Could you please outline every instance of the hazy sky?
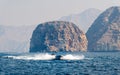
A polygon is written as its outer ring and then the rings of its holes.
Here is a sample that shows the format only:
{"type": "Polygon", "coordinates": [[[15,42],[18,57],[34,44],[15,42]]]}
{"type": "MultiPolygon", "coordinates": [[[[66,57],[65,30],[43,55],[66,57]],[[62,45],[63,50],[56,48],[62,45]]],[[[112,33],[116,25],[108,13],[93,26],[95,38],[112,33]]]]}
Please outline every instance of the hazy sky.
{"type": "Polygon", "coordinates": [[[79,13],[89,8],[98,8],[96,9],[104,10],[109,7],[114,6],[119,6],[120,4],[120,0],[0,0],[0,25],[30,25],[38,24],[43,22],[48,21],[56,20],[63,16],[65,16],[76,13],[79,13]]]}

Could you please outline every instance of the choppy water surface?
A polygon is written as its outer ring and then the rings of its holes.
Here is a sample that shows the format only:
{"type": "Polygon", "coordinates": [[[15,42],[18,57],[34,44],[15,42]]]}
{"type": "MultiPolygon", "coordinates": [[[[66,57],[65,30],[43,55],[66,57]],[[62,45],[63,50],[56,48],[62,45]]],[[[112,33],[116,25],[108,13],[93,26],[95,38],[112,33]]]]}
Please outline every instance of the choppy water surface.
{"type": "Polygon", "coordinates": [[[59,54],[57,52],[57,55],[62,55],[61,54],[64,56],[60,59],[62,60],[53,60],[55,57],[55,55],[53,55],[46,53],[37,53],[32,54],[28,53],[22,54],[10,54],[0,53],[0,75],[120,75],[120,52],[92,52],[80,53],[76,52],[78,53],[61,53],[59,54]]]}

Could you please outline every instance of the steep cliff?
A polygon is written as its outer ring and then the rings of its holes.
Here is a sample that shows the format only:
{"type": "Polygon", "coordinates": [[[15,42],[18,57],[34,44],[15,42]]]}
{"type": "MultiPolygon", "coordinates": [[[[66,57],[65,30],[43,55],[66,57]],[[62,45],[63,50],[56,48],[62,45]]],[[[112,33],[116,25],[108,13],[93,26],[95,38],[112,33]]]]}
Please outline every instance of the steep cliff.
{"type": "Polygon", "coordinates": [[[40,23],[34,31],[32,35],[31,41],[30,44],[30,52],[42,52],[46,51],[44,52],[49,51],[86,51],[87,49],[87,40],[85,34],[74,24],[69,22],[59,21],[55,21],[51,22],[48,22],[41,24],[40,23]]]}
{"type": "Polygon", "coordinates": [[[105,11],[97,18],[89,29],[86,34],[88,39],[88,50],[91,51],[120,51],[120,7],[112,7],[110,8],[105,11]]]}

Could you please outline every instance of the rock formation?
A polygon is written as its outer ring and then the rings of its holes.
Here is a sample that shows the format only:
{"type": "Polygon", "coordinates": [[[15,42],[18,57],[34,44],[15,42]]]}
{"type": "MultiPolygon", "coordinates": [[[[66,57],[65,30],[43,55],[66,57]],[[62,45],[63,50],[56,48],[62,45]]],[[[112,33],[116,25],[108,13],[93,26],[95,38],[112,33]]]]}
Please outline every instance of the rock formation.
{"type": "Polygon", "coordinates": [[[120,7],[112,7],[108,9],[99,16],[94,22],[87,32],[86,35],[88,39],[88,50],[91,51],[120,51],[120,7]]]}
{"type": "Polygon", "coordinates": [[[86,51],[87,49],[87,40],[85,34],[74,24],[69,22],[59,21],[55,21],[51,22],[48,22],[41,24],[38,25],[34,31],[32,35],[31,41],[30,44],[30,52],[39,52],[54,51],[86,51]]]}

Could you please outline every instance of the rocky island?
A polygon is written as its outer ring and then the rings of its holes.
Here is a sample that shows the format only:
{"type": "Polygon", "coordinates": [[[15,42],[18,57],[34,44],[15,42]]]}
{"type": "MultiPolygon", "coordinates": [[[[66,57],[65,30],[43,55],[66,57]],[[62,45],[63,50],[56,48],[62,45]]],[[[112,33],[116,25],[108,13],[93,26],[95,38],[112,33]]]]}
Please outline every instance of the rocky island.
{"type": "Polygon", "coordinates": [[[88,44],[85,33],[81,30],[74,24],[70,22],[58,21],[51,21],[53,22],[48,22],[41,24],[39,24],[33,32],[30,44],[30,52],[39,52],[54,51],[86,51],[87,49],[87,42],[88,44]]]}
{"type": "Polygon", "coordinates": [[[105,11],[97,18],[89,29],[86,34],[88,41],[88,51],[120,51],[120,7],[111,7],[105,11]]]}

